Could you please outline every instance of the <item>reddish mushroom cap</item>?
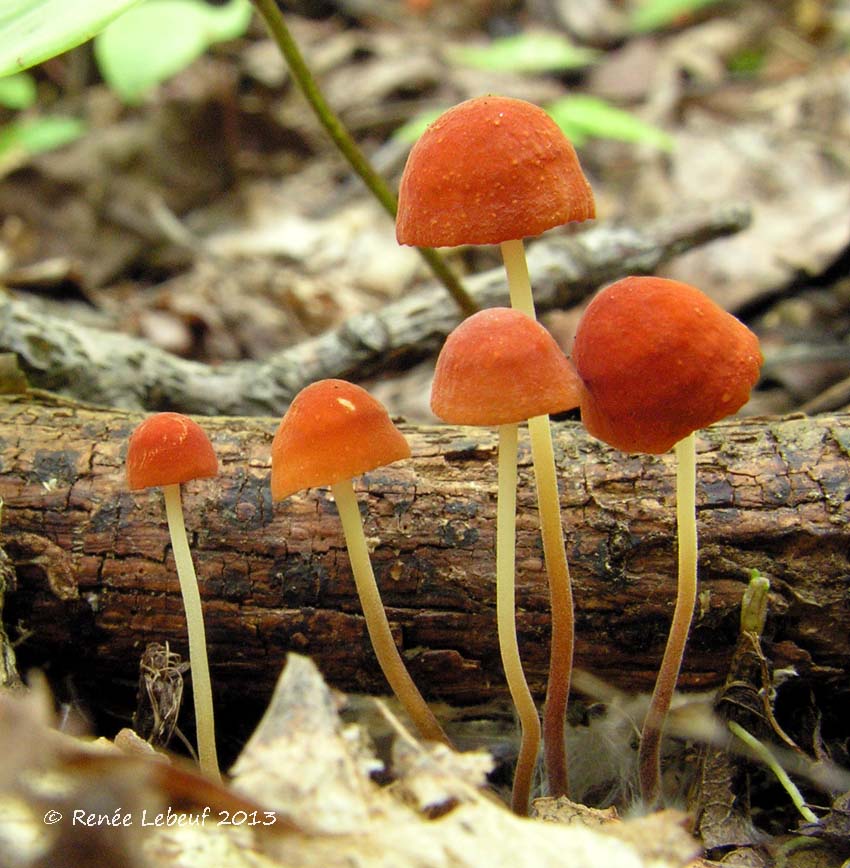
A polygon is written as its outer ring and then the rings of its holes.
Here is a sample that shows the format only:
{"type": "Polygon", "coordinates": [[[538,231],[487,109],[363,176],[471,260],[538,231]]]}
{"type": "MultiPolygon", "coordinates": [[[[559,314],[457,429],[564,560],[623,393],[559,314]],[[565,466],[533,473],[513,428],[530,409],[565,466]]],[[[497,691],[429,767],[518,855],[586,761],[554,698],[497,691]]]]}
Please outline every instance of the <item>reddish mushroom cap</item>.
{"type": "Polygon", "coordinates": [[[431,409],[441,420],[454,424],[479,425],[497,425],[518,422],[537,416],[566,410],[579,405],[580,384],[571,364],[548,331],[539,323],[520,311],[510,308],[490,308],[466,318],[448,337],[438,358],[431,394],[431,409]]]}
{"type": "Polygon", "coordinates": [[[283,418],[273,440],[271,489],[273,500],[280,500],[302,489],[333,484],[359,475],[373,469],[410,456],[410,448],[405,438],[393,424],[384,406],[362,388],[345,380],[327,379],[310,384],[296,396],[283,418]]]}
{"type": "Polygon", "coordinates": [[[202,428],[190,418],[178,413],[164,412],[149,417],[139,424],[130,437],[126,459],[126,469],[128,486],[131,490],[182,483],[198,478],[213,477],[218,474],[218,464],[212,445],[202,428]]]}
{"type": "Polygon", "coordinates": [[[571,359],[583,384],[581,404],[582,421],[590,434],[625,452],[663,453],[692,432],[732,414],[745,404],[759,375],[762,358],[757,337],[747,327],[697,289],[681,282],[654,277],[628,277],[603,289],[589,304],[578,326],[571,359]]]}
{"type": "Polygon", "coordinates": [[[491,244],[538,235],[554,226],[595,217],[593,193],[582,171],[574,148],[551,117],[540,108],[523,100],[487,95],[466,101],[452,108],[431,124],[413,147],[401,178],[396,228],[399,244],[432,247],[456,246],[462,244],[491,244]]]}

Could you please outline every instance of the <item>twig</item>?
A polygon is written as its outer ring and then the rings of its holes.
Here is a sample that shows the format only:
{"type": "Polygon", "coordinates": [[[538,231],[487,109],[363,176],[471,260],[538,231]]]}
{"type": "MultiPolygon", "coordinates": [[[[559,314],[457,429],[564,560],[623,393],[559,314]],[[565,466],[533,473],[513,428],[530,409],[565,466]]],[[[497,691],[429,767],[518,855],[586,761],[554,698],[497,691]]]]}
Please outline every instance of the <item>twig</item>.
{"type": "MultiPolygon", "coordinates": [[[[334,144],[385,210],[395,220],[398,200],[381,175],[376,172],[345,126],[327,102],[287,26],[284,17],[274,0],[253,0],[255,7],[264,20],[292,75],[320,122],[328,133],[334,144]]],[[[464,315],[474,313],[478,308],[473,299],[436,250],[421,247],[419,251],[435,276],[449,292],[464,315]]]]}
{"type": "MultiPolygon", "coordinates": [[[[0,351],[16,352],[32,386],[49,389],[91,403],[130,409],[171,409],[204,415],[280,415],[298,391],[313,380],[334,376],[357,380],[392,366],[395,371],[436,351],[460,318],[457,312],[444,303],[442,287],[433,284],[377,311],[354,316],[337,329],[275,354],[263,362],[243,361],[214,367],[176,357],[139,339],[78,325],[68,319],[38,312],[24,301],[0,295],[0,351]]],[[[649,273],[674,255],[706,242],[741,230],[748,222],[748,211],[742,205],[667,218],[640,228],[598,224],[579,234],[545,236],[529,247],[528,262],[539,311],[576,304],[600,285],[628,273],[649,273]]],[[[502,267],[470,278],[467,287],[482,308],[507,303],[507,288],[502,267]]]]}

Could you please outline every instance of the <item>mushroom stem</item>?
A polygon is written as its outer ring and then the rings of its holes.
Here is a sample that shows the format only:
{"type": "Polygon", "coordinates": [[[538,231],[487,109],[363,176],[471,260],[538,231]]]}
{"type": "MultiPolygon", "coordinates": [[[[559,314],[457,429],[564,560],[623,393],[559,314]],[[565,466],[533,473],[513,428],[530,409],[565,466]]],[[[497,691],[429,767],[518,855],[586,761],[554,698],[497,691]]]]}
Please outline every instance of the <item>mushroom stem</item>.
{"type": "MultiPolygon", "coordinates": [[[[550,659],[543,724],[544,753],[548,795],[557,797],[568,793],[568,772],[565,741],[566,715],[574,653],[574,607],[569,569],[566,554],[549,417],[544,415],[530,419],[528,423],[537,493],[539,517],[550,596],[551,624],[550,659]]],[[[523,241],[519,239],[502,242],[500,246],[508,278],[511,306],[536,319],[532,292],[523,241]]]]}
{"type": "Polygon", "coordinates": [[[648,711],[644,721],[639,750],[639,778],[642,798],[647,807],[655,807],[661,797],[661,771],[660,752],[662,731],[676,685],[695,608],[697,592],[697,568],[696,475],[695,434],[691,433],[674,445],[677,462],[677,483],[678,585],[677,598],[667,643],[648,711]]]}
{"type": "Polygon", "coordinates": [[[549,580],[551,631],[550,661],[543,717],[543,739],[547,786],[547,795],[555,797],[568,794],[568,778],[565,735],[566,713],[570,687],[574,648],[574,607],[570,575],[561,520],[557,479],[549,416],[543,415],[530,418],[528,422],[538,501],[538,508],[545,564],[549,580]]]}
{"type": "Polygon", "coordinates": [[[502,242],[500,247],[508,279],[511,306],[519,310],[532,318],[536,320],[536,315],[524,246],[522,239],[515,239],[502,242]]]}
{"type": "Polygon", "coordinates": [[[200,596],[196,574],[186,534],[179,483],[162,486],[175,564],[179,579],[184,610],[186,616],[199,761],[200,768],[203,774],[216,781],[221,780],[216,749],[212,693],[206,645],[205,630],[200,596]]]}
{"type": "Polygon", "coordinates": [[[370,639],[380,666],[391,688],[416,727],[423,739],[451,744],[443,729],[424,700],[408,672],[396,646],[380,595],[372,567],[354,488],[351,480],[345,480],[331,485],[342,525],[355,582],[370,639]]]}
{"type": "Polygon", "coordinates": [[[521,743],[517,760],[512,795],[512,809],[519,815],[528,815],[531,787],[537,757],[540,738],[540,723],[536,707],[524,675],[519,652],[515,621],[515,549],[518,425],[513,423],[499,426],[498,485],[496,544],[496,585],[497,627],[501,659],[510,694],[519,718],[521,730],[521,743]]]}

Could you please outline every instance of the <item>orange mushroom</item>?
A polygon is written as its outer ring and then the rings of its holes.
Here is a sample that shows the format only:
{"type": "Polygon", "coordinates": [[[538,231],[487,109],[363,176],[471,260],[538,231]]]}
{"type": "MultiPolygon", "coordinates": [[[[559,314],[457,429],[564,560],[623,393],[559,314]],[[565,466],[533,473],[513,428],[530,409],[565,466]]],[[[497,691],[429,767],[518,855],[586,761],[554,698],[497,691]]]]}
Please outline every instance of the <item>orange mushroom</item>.
{"type": "Polygon", "coordinates": [[[152,415],[137,426],[130,438],[126,458],[127,486],[132,490],[161,486],[164,496],[167,520],[186,616],[200,769],[212,779],[220,779],[215,739],[213,704],[202,609],[197,580],[186,533],[182,506],[180,484],[198,478],[215,477],[218,473],[218,463],[210,441],[200,426],[187,416],[169,412],[152,415]]]}
{"type": "MultiPolygon", "coordinates": [[[[522,239],[566,223],[595,218],[595,200],[572,145],[546,111],[526,101],[498,96],[484,96],[465,101],[444,113],[424,132],[411,151],[400,182],[396,237],[401,244],[438,247],[466,244],[499,244],[507,273],[511,305],[531,317],[536,316],[522,239]]],[[[548,791],[554,797],[568,792],[564,732],[573,653],[573,602],[560,513],[549,415],[543,414],[528,419],[545,559],[550,591],[552,616],[550,666],[543,729],[548,791]]]]}
{"type": "Polygon", "coordinates": [[[518,422],[577,406],[580,388],[572,367],[550,334],[537,322],[516,309],[494,308],[478,312],[462,322],[448,337],[438,358],[431,394],[431,408],[440,419],[451,424],[498,426],[499,434],[496,557],[497,624],[500,652],[508,686],[520,720],[521,740],[512,794],[512,807],[517,813],[527,814],[540,734],[540,721],[522,669],[515,626],[515,530],[518,422]]]}
{"type": "Polygon", "coordinates": [[[582,172],[574,148],[546,111],[524,100],[490,95],[467,100],[445,112],[427,128],[411,150],[400,184],[396,230],[399,243],[413,246],[448,247],[466,244],[496,244],[538,235],[549,229],[568,222],[595,217],[593,194],[582,172]]]}
{"type": "Polygon", "coordinates": [[[589,433],[622,451],[660,454],[675,446],[677,469],[678,590],[669,636],[641,736],[639,770],[642,798],[651,807],[660,799],[660,737],[678,677],[695,605],[697,590],[696,464],[694,432],[737,411],[745,404],[759,376],[762,358],[757,337],[742,323],[693,286],[656,277],[627,277],[603,289],[589,304],[577,328],[572,358],[582,383],[581,418],[589,433]]]}
{"type": "Polygon", "coordinates": [[[392,423],[385,408],[361,387],[342,380],[328,379],[308,385],[296,396],[282,420],[273,440],[271,489],[273,500],[278,501],[305,488],[330,485],[338,509],[354,577],[370,638],[379,664],[393,691],[424,738],[449,744],[446,735],[412,680],[396,647],[374,575],[352,480],[363,473],[410,456],[410,448],[405,438],[392,423]]]}
{"type": "Polygon", "coordinates": [[[589,304],[578,325],[571,358],[583,383],[582,420],[590,433],[625,452],[664,453],[688,434],[734,413],[745,404],[759,375],[762,359],[757,337],[742,323],[699,290],[681,282],[655,277],[627,277],[603,289],[589,304]]]}

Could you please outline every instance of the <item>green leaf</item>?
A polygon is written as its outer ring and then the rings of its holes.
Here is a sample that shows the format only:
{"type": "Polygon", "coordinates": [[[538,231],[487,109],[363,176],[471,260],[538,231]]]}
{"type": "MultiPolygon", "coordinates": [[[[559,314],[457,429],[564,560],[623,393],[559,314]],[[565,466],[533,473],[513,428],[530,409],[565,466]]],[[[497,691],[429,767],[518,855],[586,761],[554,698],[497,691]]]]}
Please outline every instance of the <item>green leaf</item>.
{"type": "Polygon", "coordinates": [[[584,127],[577,124],[572,121],[568,117],[554,118],[564,134],[576,148],[583,146],[587,141],[589,136],[584,127]]]}
{"type": "Polygon", "coordinates": [[[216,42],[238,37],[247,29],[252,14],[249,0],[231,0],[225,6],[214,7],[197,0],[149,0],[112,23],[95,38],[94,51],[101,73],[112,89],[128,103],[136,103],[150,89],[188,66],[216,42]]]}
{"type": "Polygon", "coordinates": [[[434,109],[417,115],[395,130],[392,135],[393,139],[409,144],[414,144],[425,131],[427,127],[443,114],[446,109],[434,109]]]}
{"type": "Polygon", "coordinates": [[[31,76],[25,73],[20,73],[0,79],[0,105],[10,109],[21,110],[31,107],[37,99],[37,89],[35,81],[31,76]]]}
{"type": "Polygon", "coordinates": [[[632,114],[598,98],[584,95],[574,95],[562,99],[546,107],[549,113],[574,144],[583,142],[587,137],[607,138],[621,141],[652,145],[662,150],[671,151],[674,146],[674,139],[663,130],[644,121],[632,114]]]}
{"type": "Polygon", "coordinates": [[[647,32],[662,28],[673,22],[680,16],[689,14],[710,5],[721,1],[719,0],[645,0],[636,9],[632,15],[630,21],[631,29],[636,32],[647,32]]]}
{"type": "Polygon", "coordinates": [[[205,9],[208,44],[236,39],[244,34],[247,30],[252,17],[252,6],[249,0],[231,0],[226,5],[217,7],[204,4],[203,9],[205,9]]]}
{"type": "Polygon", "coordinates": [[[0,128],[0,154],[4,162],[8,160],[10,153],[18,153],[24,155],[32,155],[56,149],[79,138],[85,130],[85,124],[78,119],[58,116],[47,116],[12,122],[0,128]]]}
{"type": "Polygon", "coordinates": [[[584,67],[594,62],[599,53],[595,50],[576,45],[565,37],[555,33],[531,31],[494,40],[488,46],[455,46],[447,49],[448,58],[454,63],[492,71],[531,72],[531,73],[574,69],[584,67]]]}
{"type": "Polygon", "coordinates": [[[1,0],[0,5],[0,77],[18,72],[85,42],[123,12],[140,0],[1,0]]]}
{"type": "Polygon", "coordinates": [[[743,50],[729,59],[727,65],[730,72],[739,76],[753,76],[757,74],[763,65],[767,54],[763,48],[752,48],[743,50]]]}

